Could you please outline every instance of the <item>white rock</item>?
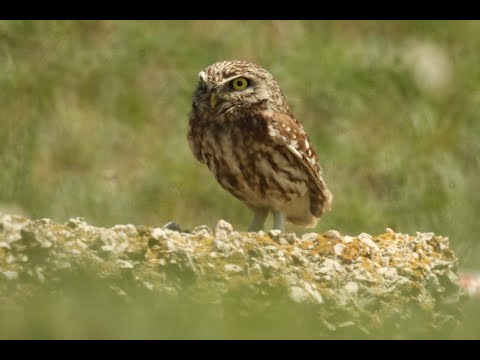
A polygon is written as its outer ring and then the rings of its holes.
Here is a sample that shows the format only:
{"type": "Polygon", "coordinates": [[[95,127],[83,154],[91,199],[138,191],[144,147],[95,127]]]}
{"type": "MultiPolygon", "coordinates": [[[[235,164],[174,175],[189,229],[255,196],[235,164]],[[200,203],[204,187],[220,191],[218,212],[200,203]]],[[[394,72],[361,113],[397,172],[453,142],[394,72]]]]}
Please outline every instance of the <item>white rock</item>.
{"type": "MultiPolygon", "coordinates": [[[[424,233],[420,234],[420,239],[424,241],[425,241],[429,242],[428,241],[432,240],[433,236],[434,238],[434,233],[432,232],[427,232],[429,233],[424,233]]],[[[418,236],[418,233],[417,234],[418,236]]]]}
{"type": "Polygon", "coordinates": [[[71,268],[71,263],[67,261],[58,259],[60,260],[54,260],[55,266],[59,269],[64,269],[71,268]]]}
{"type": "Polygon", "coordinates": [[[71,253],[74,255],[78,255],[77,256],[82,254],[82,252],[80,250],[76,249],[71,249],[71,253]]]}
{"type": "Polygon", "coordinates": [[[145,287],[149,290],[153,290],[154,287],[152,283],[145,281],[143,283],[145,287]]]}
{"type": "Polygon", "coordinates": [[[291,252],[292,255],[299,257],[303,257],[303,254],[301,249],[297,247],[294,247],[291,252]]]}
{"type": "Polygon", "coordinates": [[[18,273],[14,271],[0,271],[5,277],[8,280],[14,280],[18,278],[18,273]]]}
{"type": "Polygon", "coordinates": [[[334,249],[334,252],[337,256],[342,254],[343,251],[345,247],[346,246],[340,243],[339,243],[335,245],[333,249],[334,249]]]}
{"type": "Polygon", "coordinates": [[[291,286],[289,290],[289,296],[293,301],[297,303],[301,303],[305,302],[308,298],[308,292],[302,288],[297,286],[291,286]]]}
{"type": "Polygon", "coordinates": [[[324,325],[328,330],[332,331],[332,332],[336,330],[336,326],[332,324],[324,319],[322,321],[324,325]]]}
{"type": "Polygon", "coordinates": [[[363,232],[363,233],[360,234],[356,237],[360,240],[369,239],[371,240],[372,238],[373,237],[369,234],[363,232]]]}
{"type": "Polygon", "coordinates": [[[204,225],[199,225],[201,226],[196,226],[192,231],[193,234],[208,235],[212,234],[212,231],[208,226],[204,225]]]}
{"type": "Polygon", "coordinates": [[[439,259],[435,259],[431,262],[433,263],[432,266],[433,269],[440,269],[447,268],[452,266],[452,262],[439,259]]]}
{"type": "Polygon", "coordinates": [[[400,233],[396,233],[395,236],[395,240],[399,242],[403,242],[404,240],[404,235],[400,233]]]}
{"type": "Polygon", "coordinates": [[[350,281],[345,285],[345,289],[349,294],[353,295],[357,293],[359,288],[357,283],[355,282],[350,281]]]}
{"type": "Polygon", "coordinates": [[[270,237],[270,238],[274,239],[278,239],[281,235],[281,230],[275,229],[268,231],[268,233],[267,233],[270,237]]]}
{"type": "Polygon", "coordinates": [[[283,234],[282,241],[284,238],[287,242],[289,244],[293,245],[297,240],[296,234],[293,233],[283,234]]]}
{"type": "Polygon", "coordinates": [[[41,267],[36,267],[35,270],[35,272],[39,281],[42,283],[46,282],[45,281],[45,277],[43,273],[44,269],[41,267]]]}
{"type": "Polygon", "coordinates": [[[114,250],[113,246],[109,245],[103,245],[102,247],[101,245],[101,250],[105,252],[113,252],[114,250]]]}
{"type": "Polygon", "coordinates": [[[215,235],[218,236],[226,235],[230,234],[233,230],[233,226],[229,223],[222,219],[220,220],[219,220],[215,228],[215,235]]]}
{"type": "Polygon", "coordinates": [[[248,271],[248,275],[249,277],[257,275],[261,276],[263,272],[262,273],[262,269],[260,265],[261,264],[255,263],[253,265],[249,267],[248,271]]]}
{"type": "Polygon", "coordinates": [[[206,229],[196,229],[195,231],[195,228],[192,232],[197,235],[200,235],[205,237],[211,235],[211,232],[206,229]]]}
{"type": "Polygon", "coordinates": [[[350,328],[356,325],[355,324],[353,321],[347,321],[339,324],[338,323],[338,328],[350,328]]]}
{"type": "Polygon", "coordinates": [[[359,281],[372,282],[376,282],[372,275],[367,271],[363,269],[361,269],[355,273],[355,279],[359,281]]]}
{"type": "Polygon", "coordinates": [[[317,274],[327,274],[332,270],[326,266],[322,266],[321,268],[317,270],[317,274]]]}
{"type": "Polygon", "coordinates": [[[41,248],[48,248],[52,247],[53,244],[51,244],[53,243],[47,240],[45,240],[41,242],[41,248]]]}
{"type": "Polygon", "coordinates": [[[380,256],[380,264],[383,266],[388,266],[388,265],[390,261],[390,257],[386,256],[382,256],[381,258],[380,256]]]}
{"type": "Polygon", "coordinates": [[[305,290],[310,294],[314,301],[314,302],[319,304],[323,303],[323,299],[321,295],[318,291],[313,288],[312,284],[305,282],[305,290]]]}
{"type": "Polygon", "coordinates": [[[301,241],[314,241],[318,239],[318,234],[316,233],[306,233],[301,236],[301,241]]]}
{"type": "MultiPolygon", "coordinates": [[[[448,272],[447,277],[453,285],[454,284],[458,284],[459,278],[457,274],[453,272],[449,271],[451,272],[448,272]]],[[[477,284],[477,289],[480,290],[480,285],[477,284]]]]}
{"type": "Polygon", "coordinates": [[[224,267],[224,271],[228,273],[239,273],[243,271],[242,267],[236,264],[226,264],[224,267]]]}
{"type": "Polygon", "coordinates": [[[265,247],[264,245],[264,250],[268,251],[266,252],[275,253],[277,251],[277,247],[272,245],[266,245],[265,247]]]}
{"type": "Polygon", "coordinates": [[[131,262],[119,259],[117,260],[117,264],[118,264],[120,268],[126,268],[130,269],[135,267],[134,266],[131,262]]]}
{"type": "Polygon", "coordinates": [[[330,230],[326,232],[325,231],[324,235],[329,238],[332,239],[341,239],[341,234],[336,230],[330,230]]]}
{"type": "Polygon", "coordinates": [[[379,248],[377,244],[372,240],[370,235],[363,233],[358,237],[361,242],[372,250],[377,251],[379,251],[379,248]],[[364,234],[369,236],[362,236],[364,234]],[[360,237],[361,236],[363,237],[360,237]]]}
{"type": "Polygon", "coordinates": [[[79,239],[76,239],[75,242],[76,245],[83,249],[87,249],[88,247],[88,245],[86,243],[79,239]]]}
{"type": "Polygon", "coordinates": [[[214,245],[216,249],[217,250],[221,252],[228,252],[231,248],[230,244],[228,244],[218,239],[215,239],[214,241],[214,245]]]}
{"type": "Polygon", "coordinates": [[[72,228],[88,225],[83,217],[77,217],[75,218],[70,218],[65,224],[70,227],[72,228]]]}
{"type": "Polygon", "coordinates": [[[164,230],[161,228],[154,228],[151,233],[151,236],[156,240],[160,240],[165,238],[165,230],[164,230]]]}
{"type": "Polygon", "coordinates": [[[391,281],[396,281],[398,277],[398,273],[396,268],[392,267],[388,267],[385,272],[384,276],[386,280],[391,281]]]}
{"type": "Polygon", "coordinates": [[[316,272],[320,274],[329,274],[333,272],[339,272],[341,273],[345,271],[345,268],[337,261],[332,259],[326,258],[328,259],[325,259],[321,265],[322,265],[316,272]]]}
{"type": "Polygon", "coordinates": [[[397,247],[393,245],[389,245],[386,249],[386,253],[389,255],[395,255],[397,252],[397,247]]]}

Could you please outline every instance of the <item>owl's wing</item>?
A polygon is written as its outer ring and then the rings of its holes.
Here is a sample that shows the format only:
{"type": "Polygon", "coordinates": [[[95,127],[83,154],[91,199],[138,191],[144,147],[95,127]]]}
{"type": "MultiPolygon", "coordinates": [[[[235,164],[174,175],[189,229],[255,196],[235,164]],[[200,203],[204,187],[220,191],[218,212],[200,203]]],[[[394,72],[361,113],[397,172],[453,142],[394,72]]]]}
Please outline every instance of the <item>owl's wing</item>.
{"type": "Polygon", "coordinates": [[[190,115],[189,128],[188,127],[187,139],[191,150],[196,159],[202,163],[206,163],[202,156],[201,151],[201,141],[203,129],[200,125],[198,121],[197,117],[193,111],[190,115]]]}
{"type": "Polygon", "coordinates": [[[307,172],[309,176],[309,187],[311,194],[311,211],[317,217],[321,216],[325,209],[330,209],[333,196],[327,188],[322,176],[322,170],[316,153],[311,144],[308,136],[299,122],[291,116],[281,113],[264,111],[262,115],[266,118],[267,122],[268,136],[277,144],[284,146],[296,157],[307,172]]]}

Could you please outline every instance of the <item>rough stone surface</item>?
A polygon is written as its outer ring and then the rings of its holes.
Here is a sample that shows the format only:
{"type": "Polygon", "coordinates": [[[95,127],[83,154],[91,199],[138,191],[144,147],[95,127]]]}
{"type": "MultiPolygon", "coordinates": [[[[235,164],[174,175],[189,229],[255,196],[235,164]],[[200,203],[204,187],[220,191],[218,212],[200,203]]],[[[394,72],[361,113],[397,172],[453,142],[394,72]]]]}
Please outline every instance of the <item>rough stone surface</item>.
{"type": "Polygon", "coordinates": [[[448,238],[429,233],[403,234],[387,229],[385,233],[374,236],[363,233],[357,236],[346,236],[332,229],[324,234],[309,233],[299,237],[294,234],[283,234],[277,231],[263,232],[237,232],[226,221],[220,220],[213,231],[206,226],[195,227],[191,232],[182,232],[178,224],[170,223],[163,227],[153,228],[144,226],[118,225],[108,229],[91,226],[80,218],[69,219],[65,224],[58,224],[48,219],[33,221],[20,216],[0,214],[0,303],[16,302],[33,294],[41,285],[55,283],[60,277],[70,273],[91,271],[100,279],[111,282],[118,296],[129,296],[128,289],[122,289],[115,285],[115,279],[126,276],[150,293],[171,296],[191,296],[195,301],[216,304],[238,302],[246,315],[250,309],[261,307],[265,309],[272,305],[272,300],[304,306],[318,321],[326,334],[340,329],[355,328],[367,334],[384,326],[400,326],[403,320],[422,314],[425,326],[431,328],[444,328],[456,323],[458,304],[464,297],[458,285],[457,260],[450,248],[448,238]]]}

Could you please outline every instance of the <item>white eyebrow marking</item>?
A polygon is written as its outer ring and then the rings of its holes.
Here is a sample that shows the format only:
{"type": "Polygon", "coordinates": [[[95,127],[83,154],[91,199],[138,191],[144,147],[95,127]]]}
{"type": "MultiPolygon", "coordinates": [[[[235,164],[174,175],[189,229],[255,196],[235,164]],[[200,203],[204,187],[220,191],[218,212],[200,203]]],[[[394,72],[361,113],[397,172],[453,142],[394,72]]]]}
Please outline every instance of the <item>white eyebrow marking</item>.
{"type": "Polygon", "coordinates": [[[231,81],[232,80],[237,79],[235,78],[245,77],[241,75],[235,75],[233,76],[228,78],[222,81],[221,85],[222,85],[231,81]]]}
{"type": "Polygon", "coordinates": [[[207,76],[205,72],[204,71],[200,71],[198,75],[199,79],[201,79],[205,82],[207,82],[207,76]]]}

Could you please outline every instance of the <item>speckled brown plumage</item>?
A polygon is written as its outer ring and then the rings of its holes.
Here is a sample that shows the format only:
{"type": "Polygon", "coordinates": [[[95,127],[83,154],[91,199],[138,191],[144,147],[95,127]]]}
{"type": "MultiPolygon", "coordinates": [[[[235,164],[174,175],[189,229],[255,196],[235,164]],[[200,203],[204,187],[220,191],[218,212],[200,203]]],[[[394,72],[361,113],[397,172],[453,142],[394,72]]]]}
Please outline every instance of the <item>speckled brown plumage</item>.
{"type": "Polygon", "coordinates": [[[196,159],[208,166],[221,186],[247,205],[256,214],[249,230],[258,230],[262,228],[268,212],[273,212],[275,217],[274,227],[283,230],[283,219],[298,225],[309,227],[315,226],[325,209],[330,209],[332,196],[323,179],[319,161],[308,136],[301,125],[291,112],[279,86],[270,74],[258,65],[242,61],[225,61],[213,64],[199,73],[199,82],[194,96],[189,126],[188,137],[189,144],[196,159]],[[246,86],[239,90],[238,84],[246,86]],[[234,86],[233,81],[241,80],[234,86]]]}

